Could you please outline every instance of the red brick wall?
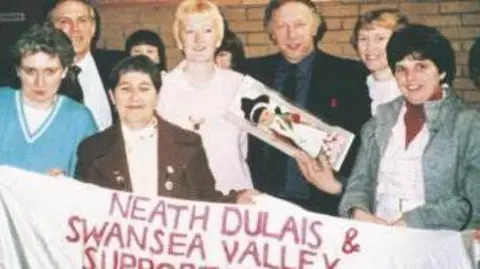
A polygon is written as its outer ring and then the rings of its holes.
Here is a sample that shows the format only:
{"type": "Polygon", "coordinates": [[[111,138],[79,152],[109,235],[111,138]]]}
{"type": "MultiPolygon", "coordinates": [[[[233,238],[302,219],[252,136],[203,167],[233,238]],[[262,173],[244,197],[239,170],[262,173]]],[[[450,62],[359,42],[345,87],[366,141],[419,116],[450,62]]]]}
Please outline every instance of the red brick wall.
{"type": "MultiPolygon", "coordinates": [[[[454,83],[454,87],[463,98],[470,102],[480,104],[480,92],[468,79],[467,69],[468,51],[475,37],[480,35],[480,0],[453,1],[445,0],[403,0],[329,0],[316,2],[319,10],[326,20],[328,30],[318,46],[323,49],[333,54],[347,57],[356,57],[355,53],[349,43],[351,32],[357,17],[365,11],[382,7],[398,8],[409,17],[412,22],[422,23],[437,27],[451,40],[457,56],[457,78],[454,83]]],[[[159,33],[166,44],[167,49],[168,67],[174,67],[182,57],[175,45],[171,30],[175,8],[179,1],[157,0],[100,0],[99,8],[102,19],[102,33],[99,46],[108,48],[123,49],[125,38],[132,32],[141,28],[151,29],[159,33]]],[[[262,24],[263,12],[266,0],[219,0],[215,2],[220,6],[228,21],[232,30],[237,33],[244,43],[247,55],[252,56],[262,55],[276,51],[264,31],[262,24]]]]}

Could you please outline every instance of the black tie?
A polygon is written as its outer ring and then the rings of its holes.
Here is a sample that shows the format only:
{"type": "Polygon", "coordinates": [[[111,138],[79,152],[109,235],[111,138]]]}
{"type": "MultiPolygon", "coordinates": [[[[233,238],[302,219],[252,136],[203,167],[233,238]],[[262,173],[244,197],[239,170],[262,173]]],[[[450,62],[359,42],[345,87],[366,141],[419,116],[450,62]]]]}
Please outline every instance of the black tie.
{"type": "Polygon", "coordinates": [[[72,65],[74,66],[71,66],[67,74],[67,76],[63,79],[62,84],[60,88],[60,92],[59,93],[71,98],[72,99],[82,104],[84,100],[83,91],[79,82],[78,77],[79,73],[81,72],[81,68],[76,65],[72,65]]]}
{"type": "Polygon", "coordinates": [[[296,84],[297,65],[295,64],[289,64],[287,70],[287,75],[284,81],[283,85],[283,89],[282,89],[285,96],[286,97],[293,103],[295,102],[296,98],[296,90],[297,82],[296,84]]]}

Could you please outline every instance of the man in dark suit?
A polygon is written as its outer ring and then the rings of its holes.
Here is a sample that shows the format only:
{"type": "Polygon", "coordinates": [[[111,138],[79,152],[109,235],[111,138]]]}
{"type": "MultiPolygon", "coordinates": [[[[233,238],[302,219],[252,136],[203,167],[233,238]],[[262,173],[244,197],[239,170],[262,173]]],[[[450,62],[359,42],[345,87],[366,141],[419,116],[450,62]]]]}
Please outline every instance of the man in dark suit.
{"type": "Polygon", "coordinates": [[[123,56],[123,54],[115,51],[97,50],[93,48],[96,37],[98,37],[100,19],[98,13],[88,0],[54,0],[48,2],[45,11],[48,20],[57,28],[61,30],[70,38],[76,53],[74,64],[70,70],[69,74],[62,85],[59,92],[85,104],[91,111],[100,130],[103,130],[112,124],[113,112],[112,105],[107,97],[107,89],[105,83],[112,68],[123,56]]]}
{"type": "MultiPolygon", "coordinates": [[[[357,134],[362,126],[370,116],[369,107],[370,100],[366,88],[365,80],[367,71],[359,62],[340,58],[326,53],[316,48],[316,44],[323,30],[322,20],[317,12],[314,3],[309,0],[274,0],[269,2],[265,12],[264,25],[271,39],[281,52],[275,54],[257,58],[248,59],[245,72],[267,85],[279,91],[294,103],[331,125],[337,125],[357,134]]],[[[261,191],[283,198],[312,211],[333,215],[337,216],[339,197],[322,192],[307,183],[295,160],[251,136],[249,140],[249,150],[248,159],[255,187],[261,191]]],[[[355,156],[356,142],[344,163],[340,172],[343,178],[347,177],[351,169],[355,156]]]]}

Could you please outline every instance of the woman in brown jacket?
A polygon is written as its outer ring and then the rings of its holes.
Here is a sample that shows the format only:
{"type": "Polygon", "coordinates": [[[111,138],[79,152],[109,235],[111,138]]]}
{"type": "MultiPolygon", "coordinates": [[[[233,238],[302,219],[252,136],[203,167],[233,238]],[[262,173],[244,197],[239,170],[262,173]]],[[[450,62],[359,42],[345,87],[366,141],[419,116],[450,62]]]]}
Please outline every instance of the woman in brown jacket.
{"type": "Polygon", "coordinates": [[[215,182],[209,168],[200,137],[192,132],[186,131],[164,120],[155,113],[161,80],[157,67],[145,56],[128,57],[120,62],[113,70],[109,78],[110,96],[115,106],[119,116],[119,122],[102,132],[88,138],[81,143],[78,150],[78,161],[76,169],[76,177],[83,181],[92,183],[104,187],[132,192],[144,196],[162,196],[193,200],[231,202],[249,202],[253,191],[233,192],[226,196],[215,190],[215,182]]]}

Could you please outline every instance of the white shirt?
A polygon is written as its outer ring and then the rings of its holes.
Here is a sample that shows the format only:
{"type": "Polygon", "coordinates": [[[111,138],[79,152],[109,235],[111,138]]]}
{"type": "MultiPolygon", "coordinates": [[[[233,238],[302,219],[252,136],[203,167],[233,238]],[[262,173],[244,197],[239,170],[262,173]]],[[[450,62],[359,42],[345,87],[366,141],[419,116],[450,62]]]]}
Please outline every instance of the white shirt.
{"type": "Polygon", "coordinates": [[[231,190],[249,189],[253,187],[248,167],[245,161],[247,150],[247,134],[238,127],[228,121],[224,117],[226,109],[233,97],[243,78],[242,74],[232,71],[215,67],[215,74],[209,85],[202,89],[197,89],[190,84],[184,74],[185,62],[181,62],[174,70],[167,73],[163,78],[163,85],[160,91],[158,111],[161,116],[168,121],[179,126],[184,129],[196,132],[201,136],[203,145],[208,159],[210,169],[216,181],[216,189],[226,194],[231,190]],[[195,131],[195,125],[200,128],[195,131]]]}
{"type": "Polygon", "coordinates": [[[152,124],[140,130],[132,130],[122,125],[121,129],[124,139],[129,172],[133,191],[135,194],[152,197],[157,196],[158,190],[158,133],[156,129],[156,124],[152,123],[152,124]]]}
{"type": "Polygon", "coordinates": [[[90,52],[89,51],[81,61],[75,64],[81,68],[81,71],[78,76],[80,85],[81,85],[83,92],[85,105],[89,108],[100,132],[101,131],[107,128],[112,124],[111,111],[105,90],[95,62],[90,52]]]}
{"type": "Polygon", "coordinates": [[[374,78],[373,75],[369,75],[366,82],[368,86],[369,91],[369,95],[372,100],[371,105],[371,111],[372,115],[376,115],[376,110],[378,105],[386,103],[391,101],[395,99],[401,95],[401,92],[396,81],[393,77],[388,80],[379,81],[374,78]]]}
{"type": "Polygon", "coordinates": [[[47,118],[51,113],[54,107],[54,105],[53,105],[46,109],[41,109],[30,106],[24,102],[23,103],[23,108],[26,121],[30,134],[33,134],[40,128],[47,118]]]}
{"type": "Polygon", "coordinates": [[[420,131],[409,144],[408,148],[405,148],[405,141],[406,129],[404,119],[406,109],[404,104],[396,123],[391,132],[386,149],[381,159],[378,174],[378,181],[376,195],[376,204],[375,215],[388,221],[394,221],[400,218],[403,213],[410,211],[420,206],[424,205],[425,201],[423,168],[422,161],[423,152],[429,140],[429,131],[425,123],[420,131]]]}

